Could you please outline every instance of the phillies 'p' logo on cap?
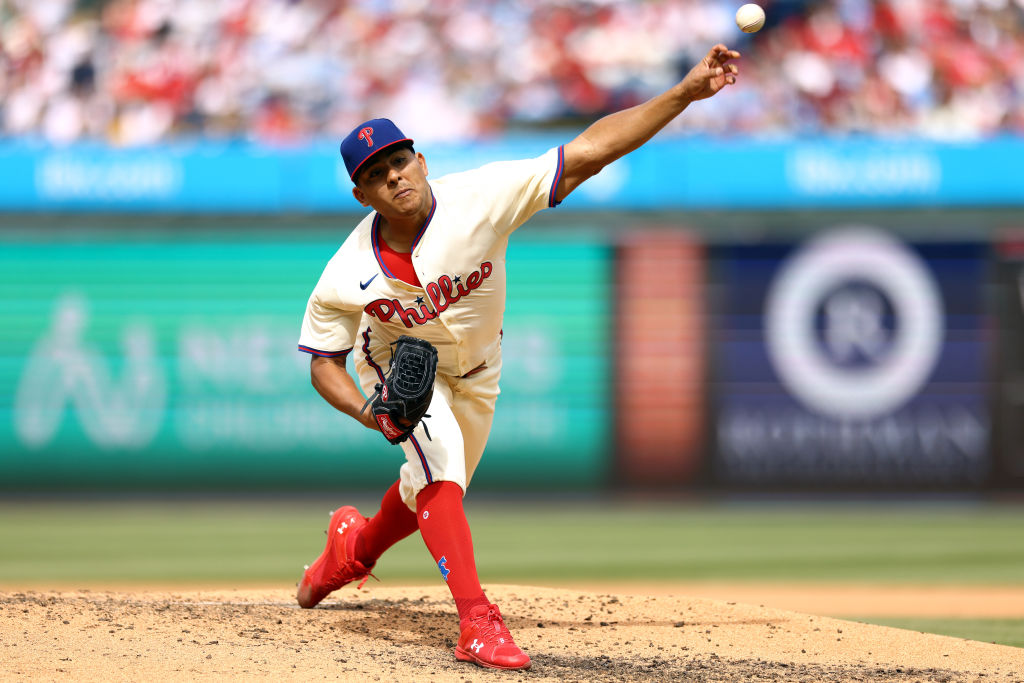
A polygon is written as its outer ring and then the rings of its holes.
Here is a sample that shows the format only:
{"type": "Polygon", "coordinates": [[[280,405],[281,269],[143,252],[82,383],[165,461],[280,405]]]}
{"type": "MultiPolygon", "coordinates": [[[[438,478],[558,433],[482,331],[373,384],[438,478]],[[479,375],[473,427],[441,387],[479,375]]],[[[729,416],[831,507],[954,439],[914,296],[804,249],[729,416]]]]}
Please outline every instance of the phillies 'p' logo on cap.
{"type": "Polygon", "coordinates": [[[340,152],[349,175],[353,182],[360,168],[372,156],[391,146],[401,143],[413,144],[413,140],[405,136],[391,120],[382,118],[367,121],[354,128],[343,140],[340,145],[340,152]]]}

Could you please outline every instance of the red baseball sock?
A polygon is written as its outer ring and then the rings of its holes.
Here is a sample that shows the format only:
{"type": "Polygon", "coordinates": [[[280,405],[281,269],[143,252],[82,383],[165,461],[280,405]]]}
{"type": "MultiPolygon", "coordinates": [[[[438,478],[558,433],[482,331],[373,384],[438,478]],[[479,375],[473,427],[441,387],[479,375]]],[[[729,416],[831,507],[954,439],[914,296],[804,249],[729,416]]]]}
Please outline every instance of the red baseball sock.
{"type": "Polygon", "coordinates": [[[410,535],[417,530],[417,515],[409,509],[399,494],[400,481],[396,481],[388,490],[383,497],[379,511],[360,532],[356,540],[355,558],[369,567],[391,546],[410,535]]]}
{"type": "Polygon", "coordinates": [[[463,490],[456,482],[440,481],[427,486],[417,496],[417,519],[423,540],[437,564],[453,596],[461,620],[466,618],[473,606],[490,604],[479,582],[475,563],[471,533],[463,508],[463,490]]]}

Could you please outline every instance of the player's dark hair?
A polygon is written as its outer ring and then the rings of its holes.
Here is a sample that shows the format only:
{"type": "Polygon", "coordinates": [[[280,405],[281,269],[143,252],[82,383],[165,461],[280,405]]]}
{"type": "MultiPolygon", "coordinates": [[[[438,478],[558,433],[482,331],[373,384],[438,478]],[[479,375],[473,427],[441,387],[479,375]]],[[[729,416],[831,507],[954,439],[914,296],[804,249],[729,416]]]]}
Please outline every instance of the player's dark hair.
{"type": "Polygon", "coordinates": [[[412,143],[403,141],[395,144],[379,151],[369,157],[363,162],[355,175],[352,179],[353,185],[358,185],[358,181],[364,170],[376,162],[385,155],[389,155],[399,150],[406,149],[415,156],[415,150],[412,143]]]}

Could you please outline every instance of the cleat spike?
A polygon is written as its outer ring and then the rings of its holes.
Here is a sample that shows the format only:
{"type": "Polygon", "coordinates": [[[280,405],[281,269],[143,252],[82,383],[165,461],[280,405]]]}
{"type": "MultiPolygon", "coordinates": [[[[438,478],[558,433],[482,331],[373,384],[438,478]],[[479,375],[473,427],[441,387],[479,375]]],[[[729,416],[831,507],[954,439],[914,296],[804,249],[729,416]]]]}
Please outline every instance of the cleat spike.
{"type": "Polygon", "coordinates": [[[310,565],[304,565],[304,571],[309,569],[310,565]]]}

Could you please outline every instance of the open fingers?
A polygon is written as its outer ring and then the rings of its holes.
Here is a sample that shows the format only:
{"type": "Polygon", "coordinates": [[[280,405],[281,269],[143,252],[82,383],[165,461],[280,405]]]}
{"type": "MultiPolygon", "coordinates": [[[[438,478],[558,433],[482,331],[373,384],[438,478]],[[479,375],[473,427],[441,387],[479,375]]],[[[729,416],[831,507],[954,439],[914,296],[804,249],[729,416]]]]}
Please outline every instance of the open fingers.
{"type": "Polygon", "coordinates": [[[731,50],[723,44],[717,44],[711,48],[708,54],[708,60],[713,63],[724,64],[731,59],[736,59],[740,57],[740,53],[735,50],[731,50]]]}
{"type": "Polygon", "coordinates": [[[716,77],[724,75],[728,83],[735,83],[738,72],[737,66],[733,64],[725,64],[713,68],[712,73],[716,77]]]}
{"type": "Polygon", "coordinates": [[[738,70],[736,66],[732,64],[727,64],[729,65],[725,65],[725,79],[728,84],[732,84],[736,83],[736,75],[738,74],[738,70]]]}

